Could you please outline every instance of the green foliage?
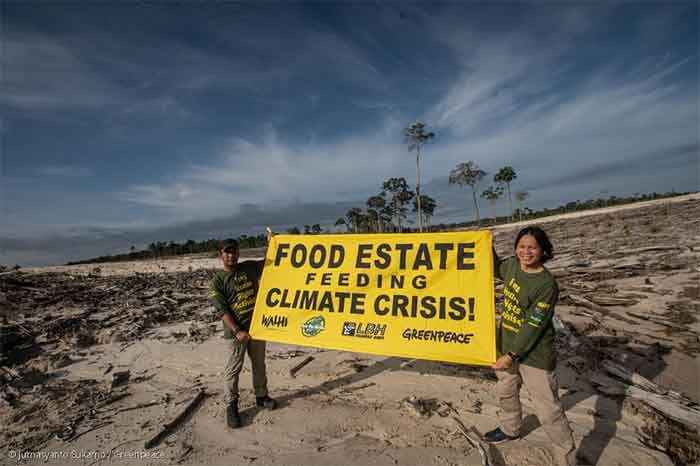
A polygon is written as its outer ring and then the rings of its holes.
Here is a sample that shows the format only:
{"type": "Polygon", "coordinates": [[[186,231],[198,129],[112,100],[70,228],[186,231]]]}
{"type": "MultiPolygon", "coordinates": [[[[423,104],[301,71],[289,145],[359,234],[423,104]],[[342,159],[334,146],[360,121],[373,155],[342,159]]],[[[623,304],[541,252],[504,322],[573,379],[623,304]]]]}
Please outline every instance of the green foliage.
{"type": "Polygon", "coordinates": [[[435,200],[429,196],[425,195],[420,195],[420,197],[416,196],[413,203],[413,212],[416,213],[420,212],[421,216],[425,221],[425,223],[428,227],[430,224],[430,219],[434,214],[437,204],[435,200]]]}
{"type": "Polygon", "coordinates": [[[474,162],[470,160],[470,161],[458,164],[449,174],[449,185],[456,184],[460,186],[469,185],[472,189],[473,200],[475,208],[476,220],[478,226],[480,222],[479,208],[476,193],[476,188],[479,183],[487,173],[483,170],[474,162]]]}
{"type": "Polygon", "coordinates": [[[518,177],[514,170],[512,166],[505,166],[498,171],[494,176],[494,182],[499,183],[509,184],[518,177]]]}
{"type": "Polygon", "coordinates": [[[415,150],[420,151],[423,145],[435,137],[435,133],[426,131],[424,122],[417,122],[405,128],[404,132],[405,142],[407,143],[409,152],[415,150]]]}
{"type": "Polygon", "coordinates": [[[505,166],[498,171],[494,177],[494,182],[500,185],[506,184],[508,195],[510,218],[512,222],[513,207],[512,204],[512,198],[511,194],[510,183],[518,177],[514,170],[512,166],[505,166]]]}
{"type": "Polygon", "coordinates": [[[401,223],[402,219],[406,219],[408,210],[405,206],[415,195],[410,189],[404,177],[400,178],[390,178],[384,181],[382,187],[383,191],[382,194],[391,193],[390,203],[389,203],[391,218],[396,218],[396,225],[399,232],[402,231],[401,223]]]}

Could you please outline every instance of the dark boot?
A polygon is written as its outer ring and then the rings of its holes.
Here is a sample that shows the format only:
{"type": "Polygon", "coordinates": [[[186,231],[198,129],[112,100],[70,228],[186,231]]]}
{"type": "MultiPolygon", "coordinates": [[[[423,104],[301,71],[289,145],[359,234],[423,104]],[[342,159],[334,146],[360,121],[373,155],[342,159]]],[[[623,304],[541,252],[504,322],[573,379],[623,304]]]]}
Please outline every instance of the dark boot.
{"type": "Polygon", "coordinates": [[[241,420],[238,409],[238,404],[237,400],[230,402],[227,408],[226,413],[227,425],[231,428],[237,428],[241,426],[241,420]]]}
{"type": "Polygon", "coordinates": [[[272,410],[276,408],[277,404],[275,400],[266,395],[260,397],[256,397],[256,405],[263,408],[267,409],[272,410]]]}

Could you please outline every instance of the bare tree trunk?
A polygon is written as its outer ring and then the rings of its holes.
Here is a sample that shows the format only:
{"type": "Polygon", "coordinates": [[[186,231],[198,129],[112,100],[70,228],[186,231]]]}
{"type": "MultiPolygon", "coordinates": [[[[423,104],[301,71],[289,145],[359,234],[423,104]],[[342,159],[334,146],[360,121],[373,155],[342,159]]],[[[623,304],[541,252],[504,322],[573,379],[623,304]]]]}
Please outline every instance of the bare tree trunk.
{"type": "Polygon", "coordinates": [[[476,214],[476,218],[477,226],[480,226],[480,217],[478,204],[475,187],[472,187],[473,193],[473,199],[475,207],[476,214]]]}
{"type": "Polygon", "coordinates": [[[506,183],[507,187],[509,203],[509,214],[510,222],[514,221],[513,220],[513,216],[512,199],[511,194],[510,183],[506,183]]]}

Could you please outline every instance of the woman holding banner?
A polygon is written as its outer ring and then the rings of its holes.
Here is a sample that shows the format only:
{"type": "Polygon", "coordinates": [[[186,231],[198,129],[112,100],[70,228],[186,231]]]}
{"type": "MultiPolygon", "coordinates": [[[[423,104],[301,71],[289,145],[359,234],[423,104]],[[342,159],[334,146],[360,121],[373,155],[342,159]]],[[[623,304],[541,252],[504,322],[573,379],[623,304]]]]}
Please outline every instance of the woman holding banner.
{"type": "Polygon", "coordinates": [[[553,257],[553,247],[545,232],[537,227],[526,227],[518,233],[514,246],[515,256],[500,261],[494,250],[495,275],[504,281],[504,301],[501,320],[497,333],[497,346],[499,357],[494,366],[498,379],[496,391],[501,407],[500,420],[501,426],[485,434],[484,439],[491,443],[499,443],[519,438],[522,424],[522,410],[519,395],[520,387],[524,384],[531,394],[539,420],[552,441],[557,457],[557,464],[570,465],[574,444],[570,427],[558,396],[558,386],[555,374],[556,360],[554,345],[555,332],[552,321],[559,292],[557,282],[543,264],[553,257]]]}

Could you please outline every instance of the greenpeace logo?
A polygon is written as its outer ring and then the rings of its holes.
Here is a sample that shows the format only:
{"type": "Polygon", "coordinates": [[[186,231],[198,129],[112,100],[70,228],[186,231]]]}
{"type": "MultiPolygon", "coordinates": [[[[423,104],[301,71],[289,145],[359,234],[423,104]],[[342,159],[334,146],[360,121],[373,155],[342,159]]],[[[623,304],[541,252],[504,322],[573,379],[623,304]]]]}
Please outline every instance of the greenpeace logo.
{"type": "Polygon", "coordinates": [[[379,340],[384,339],[387,327],[386,324],[363,323],[359,322],[346,322],[343,324],[342,335],[345,336],[363,338],[375,339],[379,340]]]}
{"type": "Polygon", "coordinates": [[[472,333],[460,333],[448,331],[438,331],[422,329],[406,328],[402,333],[403,338],[410,341],[431,341],[445,343],[469,344],[474,334],[472,333]]]}
{"type": "Polygon", "coordinates": [[[262,324],[266,329],[271,327],[276,328],[286,328],[288,324],[288,318],[285,316],[280,316],[276,315],[272,316],[262,315],[262,324]]]}

